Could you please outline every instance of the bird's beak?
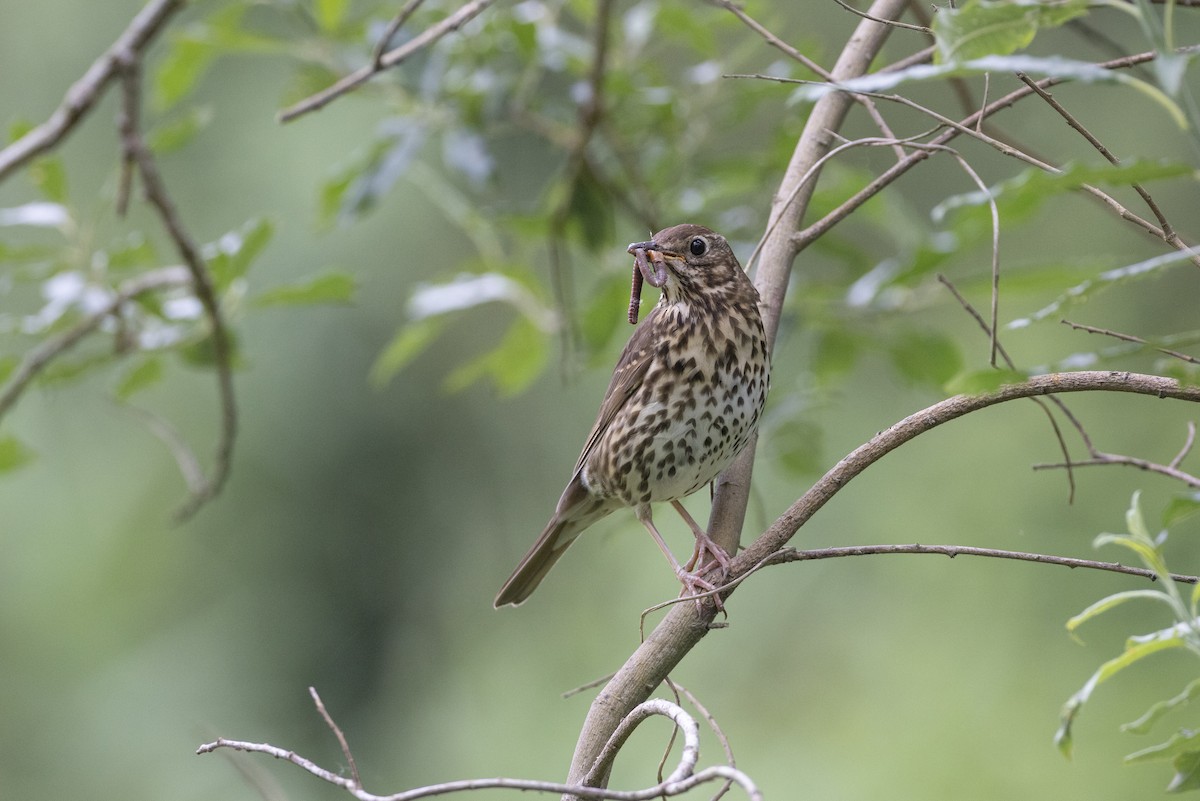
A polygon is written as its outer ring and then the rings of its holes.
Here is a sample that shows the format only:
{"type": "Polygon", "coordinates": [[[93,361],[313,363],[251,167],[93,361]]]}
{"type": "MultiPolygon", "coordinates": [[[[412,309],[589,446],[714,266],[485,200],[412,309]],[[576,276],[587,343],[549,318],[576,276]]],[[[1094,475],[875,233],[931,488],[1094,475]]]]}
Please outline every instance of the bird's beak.
{"type": "Polygon", "coordinates": [[[635,250],[642,249],[647,251],[656,250],[661,250],[653,240],[643,242],[631,243],[627,249],[628,253],[633,254],[635,250]]]}

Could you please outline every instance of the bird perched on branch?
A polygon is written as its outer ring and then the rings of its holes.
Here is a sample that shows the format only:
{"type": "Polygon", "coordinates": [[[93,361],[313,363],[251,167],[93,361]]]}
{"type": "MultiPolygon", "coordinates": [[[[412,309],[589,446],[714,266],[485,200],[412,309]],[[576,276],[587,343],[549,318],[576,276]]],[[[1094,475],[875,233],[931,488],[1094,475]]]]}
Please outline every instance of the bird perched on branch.
{"type": "Polygon", "coordinates": [[[495,607],[520,604],[530,595],[576,537],[595,522],[623,506],[633,508],[689,592],[713,589],[700,575],[718,564],[727,571],[730,559],[678,502],[713,481],[749,443],[756,429],[768,389],[770,364],[757,292],[724,237],[700,225],[682,224],[657,232],[650,241],[631,244],[628,250],[635,258],[631,322],[635,322],[641,280],[661,290],[661,299],[633,334],[619,358],[598,415],[570,479],[547,526],[495,598],[495,607]],[[651,503],[670,502],[694,532],[697,542],[692,558],[681,567],[652,522],[651,503]]]}

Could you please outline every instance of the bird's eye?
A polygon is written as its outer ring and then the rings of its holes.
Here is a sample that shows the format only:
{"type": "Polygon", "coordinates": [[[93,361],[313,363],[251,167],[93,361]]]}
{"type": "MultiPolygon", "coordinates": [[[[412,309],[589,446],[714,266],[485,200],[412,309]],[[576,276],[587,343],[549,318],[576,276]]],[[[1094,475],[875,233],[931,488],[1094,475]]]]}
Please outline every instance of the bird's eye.
{"type": "Polygon", "coordinates": [[[697,256],[703,255],[707,249],[707,245],[704,239],[698,237],[691,240],[689,248],[692,255],[697,256]]]}

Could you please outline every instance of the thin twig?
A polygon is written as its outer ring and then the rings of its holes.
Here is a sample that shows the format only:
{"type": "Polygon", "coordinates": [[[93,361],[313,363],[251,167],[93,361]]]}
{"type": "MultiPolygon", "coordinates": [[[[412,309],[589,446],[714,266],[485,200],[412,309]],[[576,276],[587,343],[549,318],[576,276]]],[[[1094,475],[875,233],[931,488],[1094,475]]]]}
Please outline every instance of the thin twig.
{"type": "MultiPolygon", "coordinates": [[[[1045,399],[1031,398],[1046,415],[1054,433],[1065,463],[1069,489],[1068,504],[1074,503],[1076,485],[1073,471],[1070,469],[1071,461],[1070,453],[1058,422],[1046,402],[1053,403],[1071,420],[1075,423],[1077,428],[1082,428],[1067,407],[1064,401],[1056,396],[1050,396],[1045,399]]],[[[992,330],[982,316],[949,279],[945,275],[938,273],[937,280],[945,286],[969,315],[973,318],[986,335],[990,335],[992,330]]],[[[995,344],[996,351],[1010,370],[1016,370],[1015,364],[997,337],[995,344]]],[[[1084,432],[1084,441],[1088,441],[1084,432]]]]}
{"type": "Polygon", "coordinates": [[[931,28],[925,26],[906,23],[901,22],[897,20],[881,19],[853,7],[843,0],[835,0],[835,2],[845,10],[865,19],[892,27],[915,31],[927,34],[932,34],[931,28]]]}
{"type": "Polygon", "coordinates": [[[117,313],[120,308],[134,298],[152,291],[189,286],[191,276],[184,268],[176,266],[163,268],[145,273],[122,283],[107,303],[90,313],[69,329],[40,343],[29,352],[0,389],[0,419],[4,416],[20,397],[29,384],[52,362],[99,328],[104,321],[117,313]]]}
{"type": "MultiPolygon", "coordinates": [[[[709,0],[716,5],[726,9],[753,31],[763,38],[766,43],[782,52],[825,80],[832,80],[832,74],[800,51],[782,40],[768,29],[750,16],[732,0],[709,0]]],[[[898,138],[880,112],[876,103],[869,98],[855,98],[863,107],[884,136],[893,139],[898,138]]],[[[898,159],[904,157],[904,151],[898,147],[894,150],[898,159]]]]}
{"type": "Polygon", "coordinates": [[[362,787],[361,778],[355,761],[343,731],[329,714],[323,702],[314,686],[309,686],[309,693],[319,713],[338,741],[341,749],[350,769],[353,782],[356,787],[362,787]]]}
{"type": "Polygon", "coordinates": [[[391,20],[380,37],[373,52],[372,61],[373,68],[377,72],[384,69],[382,60],[393,37],[396,33],[422,4],[425,0],[408,0],[397,15],[391,20]]]}
{"type": "Polygon", "coordinates": [[[205,503],[220,492],[229,474],[237,428],[237,410],[232,377],[232,347],[208,266],[198,247],[184,227],[173,202],[159,173],[153,155],[145,143],[140,128],[140,65],[132,51],[120,59],[122,83],[122,99],[119,124],[123,155],[136,163],[146,200],[155,211],[191,275],[193,290],[204,310],[209,324],[220,398],[221,424],[212,474],[199,492],[193,491],[190,498],[176,511],[176,519],[186,520],[205,503]]]}
{"type": "Polygon", "coordinates": [[[1200,359],[1177,351],[1154,345],[1143,338],[1106,329],[1075,323],[1065,319],[1060,321],[1075,330],[1081,330],[1089,333],[1098,334],[1129,342],[1148,346],[1164,354],[1192,364],[1200,364],[1200,359]]]}
{"type": "Polygon", "coordinates": [[[1195,442],[1196,426],[1194,422],[1188,420],[1187,427],[1187,433],[1184,444],[1175,457],[1168,464],[1169,467],[1175,470],[1191,450],[1195,442]]]}
{"type": "MultiPolygon", "coordinates": [[[[1065,120],[1070,127],[1079,133],[1110,163],[1114,165],[1120,164],[1120,160],[1049,93],[1024,73],[1017,71],[1016,76],[1028,86],[1065,120]]],[[[1153,197],[1140,183],[1135,182],[1130,185],[1141,197],[1158,221],[1166,241],[1177,248],[1185,247],[1153,197]]]]}
{"type": "Polygon", "coordinates": [[[107,87],[119,74],[121,62],[141,57],[142,52],[163,28],[168,20],[186,5],[186,0],[156,0],[143,7],[109,49],[88,68],[84,75],[69,88],[62,102],[46,121],[30,130],[22,137],[0,151],[0,182],[15,169],[57,145],[95,106],[107,87]]]}
{"type": "MultiPolygon", "coordinates": [[[[892,545],[852,546],[802,550],[790,548],[781,549],[771,560],[771,564],[845,557],[887,554],[938,554],[953,558],[957,556],[974,556],[1015,560],[1057,565],[1073,568],[1084,568],[1132,575],[1155,581],[1159,578],[1153,570],[1125,565],[1120,563],[997,549],[950,545],[898,544],[892,545]]],[[[1181,583],[1194,584],[1200,583],[1200,576],[1172,573],[1170,578],[1181,583]]]]}
{"type": "Polygon", "coordinates": [[[284,109],[278,116],[279,122],[289,122],[305,114],[318,110],[339,97],[352,91],[372,78],[382,70],[396,66],[415,53],[431,45],[448,34],[457,30],[492,4],[495,0],[471,0],[452,14],[405,43],[385,53],[374,62],[347,75],[330,86],[284,109]]]}
{"type": "Polygon", "coordinates": [[[559,794],[571,794],[579,797],[620,801],[649,801],[655,798],[681,795],[702,784],[719,780],[728,780],[738,784],[753,801],[763,801],[763,796],[751,778],[740,770],[728,765],[716,765],[695,772],[699,751],[698,725],[682,708],[663,699],[652,699],[639,705],[625,718],[610,738],[594,768],[597,775],[607,772],[621,747],[636,727],[649,717],[659,715],[669,717],[684,733],[685,741],[679,764],[666,780],[644,790],[616,791],[583,784],[576,785],[506,778],[462,780],[431,785],[389,795],[378,795],[365,791],[357,781],[337,774],[292,751],[267,743],[256,743],[222,738],[200,745],[195,753],[202,755],[225,748],[254,753],[262,753],[291,763],[328,783],[343,789],[360,801],[406,801],[451,793],[500,788],[559,794]]]}

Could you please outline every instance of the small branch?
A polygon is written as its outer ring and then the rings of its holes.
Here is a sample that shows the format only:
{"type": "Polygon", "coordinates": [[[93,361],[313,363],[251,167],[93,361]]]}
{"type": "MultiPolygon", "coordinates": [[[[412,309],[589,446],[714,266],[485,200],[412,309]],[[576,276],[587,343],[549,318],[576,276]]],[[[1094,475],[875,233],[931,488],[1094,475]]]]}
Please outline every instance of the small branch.
{"type": "MultiPolygon", "coordinates": [[[[762,37],[767,44],[778,49],[785,54],[825,80],[832,80],[832,74],[800,51],[780,39],[768,29],[752,18],[732,0],[709,0],[714,4],[727,10],[753,31],[762,37]]],[[[869,98],[856,98],[886,138],[897,139],[896,135],[879,111],[877,105],[869,98]]],[[[897,147],[895,151],[898,159],[904,157],[904,151],[897,147]]]]}
{"type": "Polygon", "coordinates": [[[111,81],[118,76],[123,61],[127,62],[131,57],[138,58],[171,17],[186,5],[186,0],[156,0],[144,6],[110,48],[92,64],[82,77],[69,88],[62,102],[46,121],[32,129],[19,139],[0,151],[0,182],[14,170],[58,144],[94,107],[111,81]]]}
{"type": "Polygon", "coordinates": [[[221,405],[221,427],[212,474],[199,491],[192,490],[191,497],[176,511],[176,519],[185,520],[220,492],[229,474],[237,425],[237,411],[232,378],[232,348],[208,266],[198,247],[185,229],[158,170],[153,155],[145,143],[140,128],[140,64],[135,53],[129,52],[119,56],[122,84],[122,102],[119,117],[119,128],[124,158],[137,166],[146,200],[155,211],[191,275],[193,291],[203,307],[209,324],[221,405]]]}
{"type": "Polygon", "coordinates": [[[1152,347],[1159,352],[1192,364],[1200,364],[1200,359],[1180,352],[1153,345],[1146,340],[1136,336],[1076,323],[1064,319],[1060,321],[1075,330],[1080,330],[1090,333],[1108,336],[1120,340],[1152,347]]]}
{"type": "MultiPolygon", "coordinates": [[[[1017,71],[1016,76],[1028,86],[1065,120],[1070,127],[1080,133],[1110,164],[1119,165],[1121,161],[1050,94],[1024,73],[1017,71]]],[[[1177,249],[1183,249],[1187,246],[1180,239],[1156,202],[1146,189],[1138,182],[1130,185],[1142,198],[1158,221],[1166,241],[1177,249]]]]}
{"type": "MultiPolygon", "coordinates": [[[[1096,451],[1091,458],[1084,460],[1072,460],[1069,464],[1073,467],[1120,465],[1127,466],[1162,475],[1185,484],[1195,489],[1200,489],[1200,478],[1179,469],[1174,461],[1170,464],[1164,465],[1136,457],[1117,454],[1112,454],[1096,451]]],[[[1060,469],[1068,465],[1060,463],[1040,463],[1032,466],[1034,470],[1060,469]]],[[[1186,447],[1182,453],[1186,453],[1186,447]]]]}
{"type": "Polygon", "coordinates": [[[1187,433],[1184,444],[1177,454],[1167,466],[1173,469],[1178,468],[1179,465],[1191,450],[1195,442],[1196,426],[1194,422],[1188,420],[1187,427],[1187,433]]]}
{"type": "Polygon", "coordinates": [[[284,109],[278,116],[280,122],[289,122],[305,114],[318,110],[339,97],[352,91],[385,69],[396,66],[415,53],[433,44],[448,34],[456,31],[492,4],[495,0],[471,0],[452,14],[407,42],[375,58],[372,63],[349,74],[330,86],[284,109]]]}
{"type": "Polygon", "coordinates": [[[384,32],[380,37],[373,52],[372,63],[373,68],[377,72],[384,68],[382,60],[393,37],[396,33],[422,4],[425,0],[408,0],[399,13],[389,23],[384,32]]]}
{"type": "Polygon", "coordinates": [[[309,686],[309,693],[319,713],[338,741],[351,772],[352,779],[355,787],[361,788],[362,784],[360,774],[344,733],[328,712],[315,687],[309,686]]]}
{"type": "Polygon", "coordinates": [[[879,18],[855,8],[843,0],[835,0],[835,2],[845,10],[865,19],[882,24],[897,28],[916,31],[926,34],[932,34],[931,28],[920,25],[915,25],[894,20],[879,18]]]}
{"type": "Polygon", "coordinates": [[[49,339],[43,341],[31,350],[0,389],[0,419],[4,416],[21,396],[27,387],[52,361],[72,348],[97,329],[108,318],[117,313],[122,306],[134,298],[151,291],[189,286],[190,276],[183,267],[166,267],[140,275],[123,283],[108,302],[85,317],[69,329],[49,339]]]}
{"type": "MultiPolygon", "coordinates": [[[[634,791],[615,791],[596,787],[505,778],[464,780],[431,785],[389,795],[377,795],[363,790],[357,776],[346,778],[324,768],[290,750],[266,743],[254,743],[223,738],[201,745],[196,752],[199,756],[224,748],[253,753],[262,753],[291,763],[326,782],[341,788],[360,801],[405,801],[465,791],[501,788],[559,794],[569,793],[584,798],[641,801],[680,795],[702,784],[719,780],[731,781],[742,787],[752,801],[763,801],[763,796],[751,778],[729,765],[717,765],[695,772],[699,754],[699,735],[697,723],[679,706],[662,699],[652,699],[641,704],[630,713],[610,738],[595,767],[597,771],[607,771],[620,748],[639,724],[651,716],[666,716],[684,733],[684,743],[679,764],[666,780],[646,789],[634,791]]],[[[320,706],[326,723],[336,732],[341,731],[320,706]]],[[[312,691],[313,699],[319,704],[319,697],[312,691]]],[[[347,754],[344,738],[339,738],[347,754]]]]}
{"type": "MultiPolygon", "coordinates": [[[[1158,577],[1154,571],[1118,563],[998,549],[948,545],[897,544],[889,545],[854,546],[799,550],[791,548],[783,548],[770,558],[768,564],[774,564],[855,556],[890,554],[938,554],[954,558],[958,556],[976,556],[1024,561],[1078,568],[1092,569],[1138,576],[1155,582],[1158,577]]],[[[1171,578],[1176,581],[1189,584],[1200,584],[1200,576],[1171,573],[1171,578]]]]}
{"type": "MultiPolygon", "coordinates": [[[[1064,460],[1068,482],[1068,504],[1073,503],[1076,489],[1074,474],[1070,467],[1071,461],[1070,453],[1057,420],[1048,405],[1047,401],[1058,407],[1080,432],[1085,442],[1091,444],[1086,433],[1070,411],[1063,400],[1055,396],[1051,396],[1047,399],[1037,398],[1030,399],[1045,413],[1054,433],[1064,460]]],[[[982,316],[947,277],[939,273],[936,279],[945,286],[969,315],[974,319],[985,335],[993,336],[995,329],[990,327],[982,316]]],[[[1016,370],[1015,364],[998,338],[994,338],[994,353],[998,354],[1010,370],[1016,370]]]]}

